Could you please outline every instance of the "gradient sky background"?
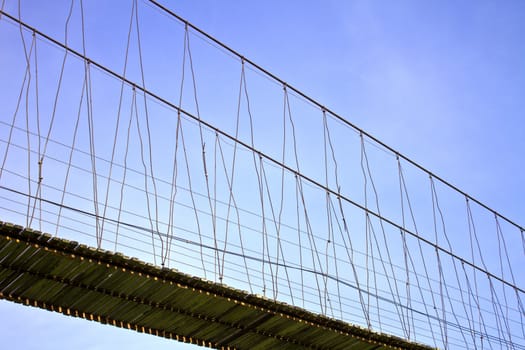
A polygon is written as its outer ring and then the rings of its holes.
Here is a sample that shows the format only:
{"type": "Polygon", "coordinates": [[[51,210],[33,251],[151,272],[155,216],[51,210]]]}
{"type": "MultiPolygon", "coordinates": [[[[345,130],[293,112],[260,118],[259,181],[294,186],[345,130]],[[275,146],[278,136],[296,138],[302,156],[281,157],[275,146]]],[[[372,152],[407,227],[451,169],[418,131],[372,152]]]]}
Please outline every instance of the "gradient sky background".
{"type": "MultiPolygon", "coordinates": [[[[525,160],[525,2],[521,1],[351,1],[201,1],[161,1],[175,12],[290,84],[306,93],[392,147],[519,224],[524,225],[525,203],[525,160]]],[[[5,348],[36,349],[68,349],[72,346],[83,349],[113,349],[117,346],[127,349],[184,349],[190,346],[153,337],[0,301],[0,338],[5,348]]],[[[9,48],[0,42],[0,55],[9,48]]]]}

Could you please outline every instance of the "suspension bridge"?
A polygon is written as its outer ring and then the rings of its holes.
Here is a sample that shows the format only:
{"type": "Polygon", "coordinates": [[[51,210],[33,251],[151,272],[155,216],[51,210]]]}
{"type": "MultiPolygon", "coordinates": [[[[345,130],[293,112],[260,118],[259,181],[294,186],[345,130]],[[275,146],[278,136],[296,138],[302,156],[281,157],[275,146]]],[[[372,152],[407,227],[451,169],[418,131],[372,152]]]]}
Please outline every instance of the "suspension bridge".
{"type": "Polygon", "coordinates": [[[524,275],[519,272],[525,260],[525,228],[418,164],[155,1],[131,1],[114,13],[93,12],[87,1],[64,1],[53,22],[15,1],[3,1],[0,16],[0,33],[9,44],[6,64],[0,68],[0,298],[14,302],[171,339],[213,348],[412,349],[525,349],[524,275]],[[111,33],[97,26],[111,23],[111,33]]]}

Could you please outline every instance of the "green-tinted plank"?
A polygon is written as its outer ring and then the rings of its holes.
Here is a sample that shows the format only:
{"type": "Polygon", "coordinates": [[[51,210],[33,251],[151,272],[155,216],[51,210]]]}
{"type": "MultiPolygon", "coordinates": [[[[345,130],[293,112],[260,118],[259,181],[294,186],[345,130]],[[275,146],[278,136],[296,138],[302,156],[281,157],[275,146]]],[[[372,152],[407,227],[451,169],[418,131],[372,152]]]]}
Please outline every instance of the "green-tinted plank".
{"type": "Polygon", "coordinates": [[[425,349],[429,348],[365,330],[281,303],[180,273],[174,270],[162,269],[116,254],[79,245],[75,242],[60,239],[8,225],[0,224],[0,290],[7,299],[39,306],[44,308],[159,335],[174,337],[193,342],[205,340],[212,343],[223,342],[225,346],[234,346],[240,349],[298,349],[303,347],[366,350],[387,348],[386,343],[408,349],[425,349]],[[374,339],[380,342],[367,341],[362,338],[374,339]]]}

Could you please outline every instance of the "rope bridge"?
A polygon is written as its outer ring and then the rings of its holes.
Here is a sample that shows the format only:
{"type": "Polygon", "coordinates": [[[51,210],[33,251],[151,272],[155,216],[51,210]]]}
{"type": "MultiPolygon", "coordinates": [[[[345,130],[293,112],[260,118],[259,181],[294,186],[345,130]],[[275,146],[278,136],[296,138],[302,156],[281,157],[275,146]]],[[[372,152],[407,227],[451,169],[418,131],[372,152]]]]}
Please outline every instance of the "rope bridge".
{"type": "Polygon", "coordinates": [[[524,275],[519,273],[525,254],[524,228],[431,172],[191,24],[156,1],[132,1],[117,9],[98,10],[87,2],[72,0],[56,6],[53,22],[21,1],[1,2],[0,35],[8,47],[3,49],[4,63],[0,68],[0,219],[115,252],[121,252],[163,268],[174,268],[195,276],[379,332],[439,348],[525,349],[524,275]]]}

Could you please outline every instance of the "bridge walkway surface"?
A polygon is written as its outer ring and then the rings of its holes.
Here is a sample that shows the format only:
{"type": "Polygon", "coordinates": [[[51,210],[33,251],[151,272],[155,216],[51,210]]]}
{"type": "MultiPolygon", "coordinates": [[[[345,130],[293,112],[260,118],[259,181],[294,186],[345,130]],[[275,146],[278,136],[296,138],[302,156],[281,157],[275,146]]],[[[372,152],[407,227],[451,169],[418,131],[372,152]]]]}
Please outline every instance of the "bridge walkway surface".
{"type": "Polygon", "coordinates": [[[0,298],[15,302],[97,322],[212,348],[227,349],[351,349],[359,350],[384,349],[431,349],[426,346],[372,331],[279,302],[185,274],[173,269],[161,268],[121,254],[95,248],[0,221],[0,298]]]}

